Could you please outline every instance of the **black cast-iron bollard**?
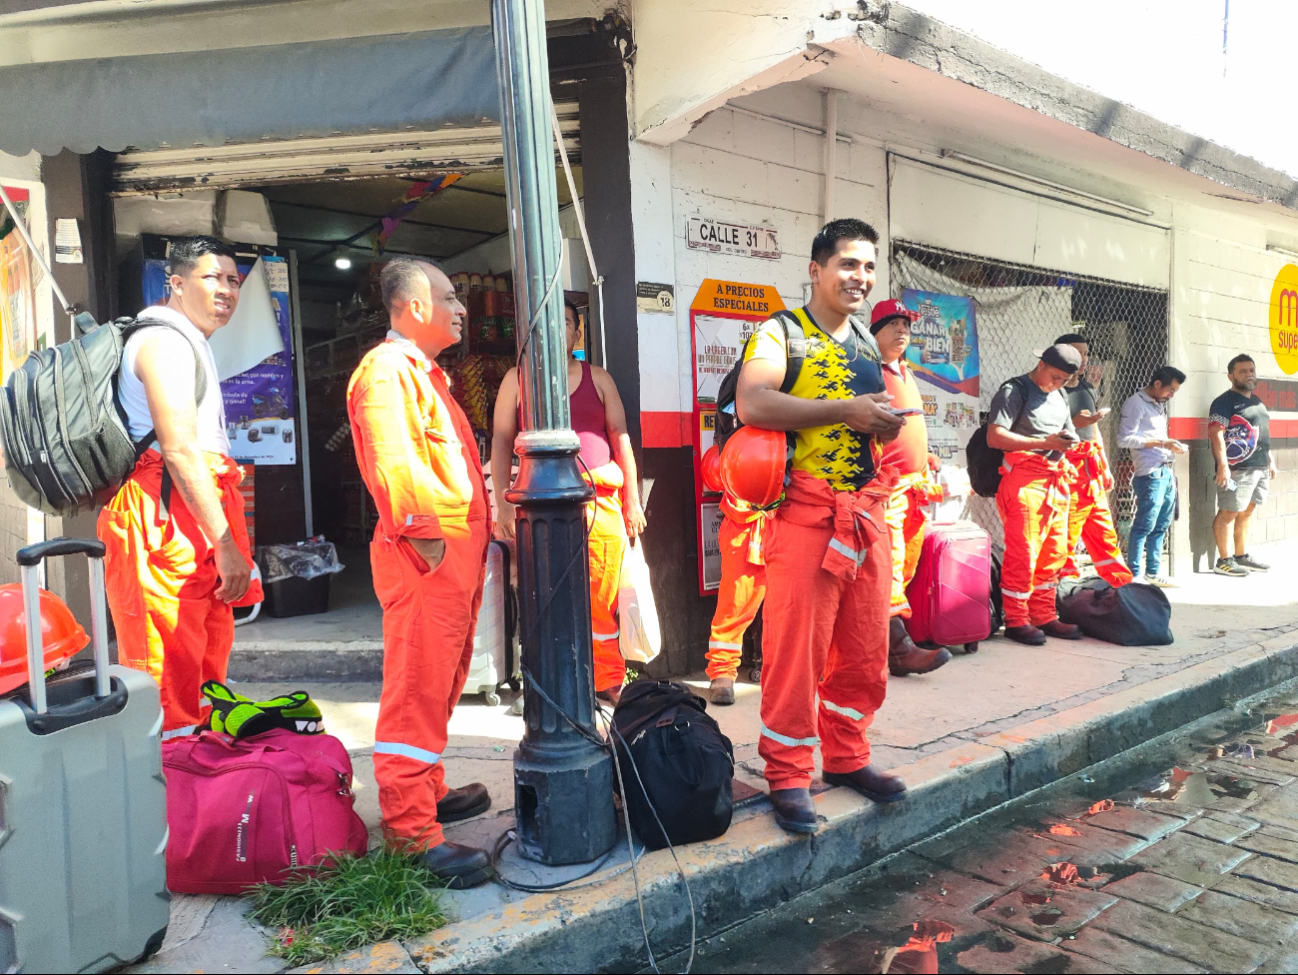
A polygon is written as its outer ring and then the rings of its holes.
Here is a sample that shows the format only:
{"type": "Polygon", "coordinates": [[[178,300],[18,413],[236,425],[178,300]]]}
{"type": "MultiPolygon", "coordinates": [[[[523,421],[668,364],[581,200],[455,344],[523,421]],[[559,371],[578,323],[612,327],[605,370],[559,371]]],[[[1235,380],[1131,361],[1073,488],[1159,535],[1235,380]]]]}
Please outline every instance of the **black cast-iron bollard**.
{"type": "Polygon", "coordinates": [[[519,377],[522,430],[515,447],[520,459],[519,477],[505,498],[517,506],[517,546],[522,655],[525,668],[525,734],[514,757],[518,849],[528,859],[554,865],[589,862],[607,852],[616,840],[611,755],[599,744],[594,725],[593,661],[584,505],[594,494],[577,469],[578,439],[570,428],[563,295],[559,284],[560,244],[544,10],[542,0],[492,0],[492,19],[502,103],[502,131],[518,319],[519,377]]]}

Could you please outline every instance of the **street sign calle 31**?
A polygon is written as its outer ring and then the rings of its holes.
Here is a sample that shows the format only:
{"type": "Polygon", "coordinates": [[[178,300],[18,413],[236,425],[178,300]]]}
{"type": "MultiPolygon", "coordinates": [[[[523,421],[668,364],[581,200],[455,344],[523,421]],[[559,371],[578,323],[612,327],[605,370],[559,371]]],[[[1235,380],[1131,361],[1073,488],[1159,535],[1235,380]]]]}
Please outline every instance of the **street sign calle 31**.
{"type": "Polygon", "coordinates": [[[777,261],[781,255],[779,248],[777,230],[763,226],[731,224],[699,217],[692,217],[688,219],[687,236],[688,248],[706,250],[713,253],[736,255],[777,261]]]}

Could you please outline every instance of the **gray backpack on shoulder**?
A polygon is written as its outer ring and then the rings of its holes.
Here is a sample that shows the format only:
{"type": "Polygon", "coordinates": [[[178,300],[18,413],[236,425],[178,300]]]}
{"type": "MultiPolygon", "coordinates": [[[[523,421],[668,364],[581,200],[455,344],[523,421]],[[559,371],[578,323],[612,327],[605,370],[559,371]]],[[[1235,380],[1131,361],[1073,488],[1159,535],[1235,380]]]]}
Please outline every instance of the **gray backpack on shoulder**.
{"type": "MultiPolygon", "coordinates": [[[[125,414],[118,401],[117,385],[125,343],[140,329],[163,326],[185,335],[175,326],[162,320],[122,318],[102,325],[83,312],[74,318],[76,336],[69,342],[31,353],[22,366],[11,374],[0,397],[0,434],[3,438],[5,470],[11,487],[22,502],[49,515],[68,516],[106,504],[130,475],[142,454],[155,442],[153,430],[137,443],[129,435],[125,414]]],[[[208,378],[195,349],[196,401],[202,403],[208,378]]]]}

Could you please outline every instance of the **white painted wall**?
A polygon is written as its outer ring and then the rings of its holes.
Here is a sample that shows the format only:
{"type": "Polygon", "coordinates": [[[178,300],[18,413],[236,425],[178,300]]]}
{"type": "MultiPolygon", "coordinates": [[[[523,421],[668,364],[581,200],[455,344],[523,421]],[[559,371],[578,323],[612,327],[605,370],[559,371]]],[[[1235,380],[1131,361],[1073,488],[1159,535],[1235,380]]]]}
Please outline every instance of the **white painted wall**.
{"type": "MultiPolygon", "coordinates": [[[[1269,221],[1260,219],[1229,219],[1198,207],[1182,206],[1176,209],[1173,273],[1173,362],[1190,376],[1173,405],[1176,416],[1206,416],[1210,401],[1226,389],[1225,364],[1240,351],[1255,358],[1260,378],[1287,379],[1272,353],[1269,330],[1269,303],[1274,279],[1282,267],[1295,259],[1266,250],[1269,221]]],[[[1271,232],[1283,230],[1278,221],[1271,232]]],[[[1290,224],[1298,224],[1298,216],[1290,224]]]]}
{"type": "MultiPolygon", "coordinates": [[[[712,278],[775,286],[788,306],[802,305],[812,239],[822,225],[824,136],[782,121],[760,118],[724,107],[711,114],[686,137],[666,149],[641,143],[632,145],[632,179],[638,280],[675,282],[677,311],[673,330],[666,315],[640,315],[640,345],[642,410],[687,413],[693,404],[689,308],[703,279],[712,278]],[[778,261],[714,254],[687,246],[687,225],[691,216],[772,227],[778,232],[782,256],[778,261]]],[[[874,224],[881,234],[880,252],[887,254],[885,157],[877,145],[837,142],[836,216],[857,216],[874,224]]],[[[874,298],[888,295],[886,266],[881,266],[874,298]]],[[[808,118],[797,122],[818,127],[820,118],[808,118]]]]}
{"type": "Polygon", "coordinates": [[[1168,232],[1160,228],[1074,206],[970,176],[903,159],[895,159],[892,179],[891,200],[891,232],[894,237],[1012,262],[1068,271],[1165,289],[1170,279],[1170,244],[1168,232]]]}

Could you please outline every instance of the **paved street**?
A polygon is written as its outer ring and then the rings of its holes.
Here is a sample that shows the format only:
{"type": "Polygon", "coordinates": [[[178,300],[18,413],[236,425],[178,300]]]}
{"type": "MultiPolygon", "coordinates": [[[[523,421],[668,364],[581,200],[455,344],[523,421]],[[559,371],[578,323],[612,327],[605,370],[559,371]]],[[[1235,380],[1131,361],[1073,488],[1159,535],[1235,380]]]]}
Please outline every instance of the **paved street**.
{"type": "MultiPolygon", "coordinates": [[[[972,824],[936,838],[856,876],[797,900],[701,945],[696,972],[879,972],[890,955],[890,972],[1063,973],[1106,972],[1298,972],[1298,713],[1285,715],[1218,744],[1189,741],[1178,764],[1105,799],[1072,795],[1017,811],[1009,822],[972,824]]],[[[1298,711],[1298,694],[1269,706],[1298,711]]]]}

